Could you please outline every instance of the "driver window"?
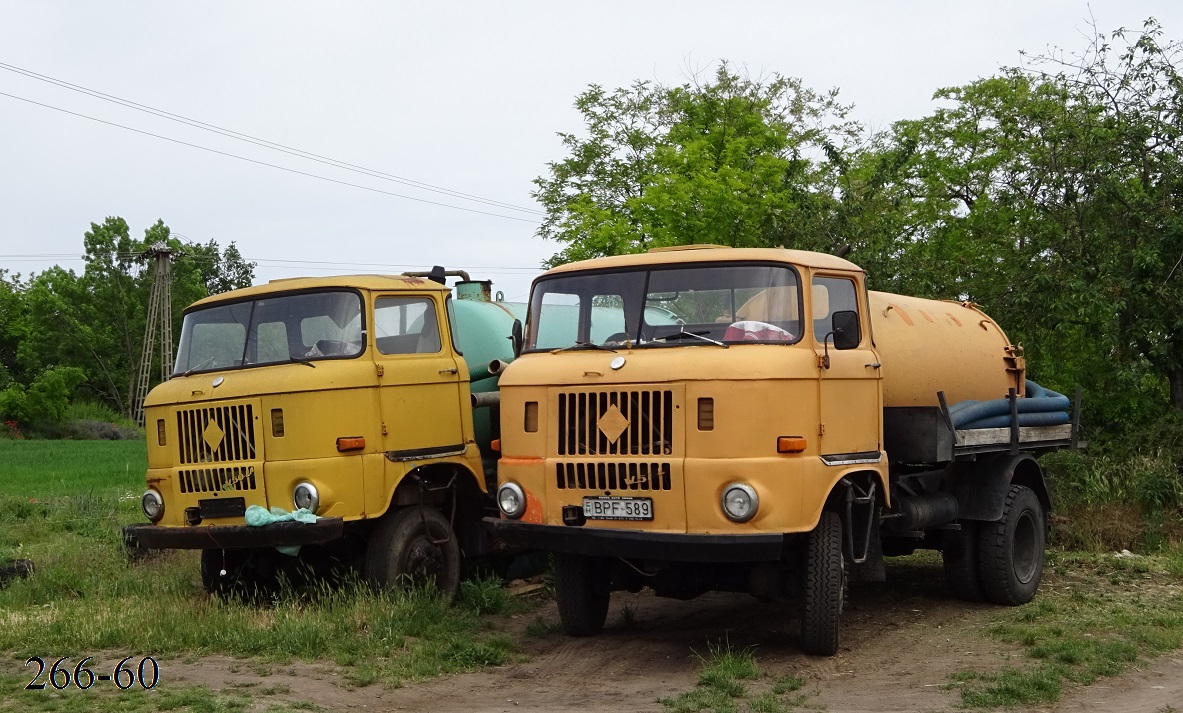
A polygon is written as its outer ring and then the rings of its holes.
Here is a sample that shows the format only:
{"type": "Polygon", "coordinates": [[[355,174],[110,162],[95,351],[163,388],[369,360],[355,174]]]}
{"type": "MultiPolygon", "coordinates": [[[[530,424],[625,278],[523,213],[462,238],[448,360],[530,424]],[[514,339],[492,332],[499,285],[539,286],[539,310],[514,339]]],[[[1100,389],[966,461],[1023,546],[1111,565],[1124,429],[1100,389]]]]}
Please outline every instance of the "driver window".
{"type": "Polygon", "coordinates": [[[813,315],[815,338],[820,345],[832,329],[832,315],[840,311],[859,311],[855,283],[851,280],[842,278],[815,276],[812,281],[813,289],[813,315]]]}
{"type": "Polygon", "coordinates": [[[434,302],[426,297],[380,297],[375,301],[374,323],[375,345],[380,354],[424,354],[441,352],[442,346],[434,302]]]}

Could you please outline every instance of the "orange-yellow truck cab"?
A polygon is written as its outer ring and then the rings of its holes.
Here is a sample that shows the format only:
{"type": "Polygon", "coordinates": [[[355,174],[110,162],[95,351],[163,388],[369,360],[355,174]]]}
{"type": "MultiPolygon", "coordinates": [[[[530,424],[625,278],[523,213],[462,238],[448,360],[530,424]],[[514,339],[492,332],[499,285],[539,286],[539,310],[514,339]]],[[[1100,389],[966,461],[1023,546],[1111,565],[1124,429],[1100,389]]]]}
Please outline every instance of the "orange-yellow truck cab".
{"type": "Polygon", "coordinates": [[[356,564],[376,586],[426,578],[451,594],[458,586],[461,556],[486,552],[490,540],[480,518],[494,507],[489,495],[495,474],[495,453],[488,449],[496,424],[487,407],[474,410],[471,393],[495,391],[500,360],[512,360],[510,306],[488,301],[488,284],[463,279],[454,300],[441,268],[432,276],[358,276],[280,280],[203,299],[186,309],[173,377],[151,391],[144,406],[149,458],[143,509],[151,523],[126,527],[128,543],[141,547],[201,549],[203,582],[211,592],[247,594],[277,582],[280,574],[298,568],[320,570],[339,564],[356,564]]]}
{"type": "Polygon", "coordinates": [[[593,634],[603,626],[611,590],[651,587],[660,595],[687,598],[709,590],[748,591],[762,598],[801,600],[800,643],[809,653],[832,654],[837,649],[841,608],[848,579],[882,579],[884,554],[901,554],[922,546],[941,549],[957,594],[1016,604],[1031,598],[1041,573],[1048,498],[1034,450],[1069,445],[1069,425],[964,430],[954,427],[950,412],[962,403],[1026,404],[1025,363],[998,325],[973,305],[867,292],[863,270],[843,258],[805,251],[691,246],[568,264],[541,275],[532,287],[522,355],[501,375],[501,458],[498,464],[498,517],[486,521],[506,542],[556,552],[556,591],[563,628],[572,635],[593,634]],[[604,335],[608,315],[621,330],[604,335]]]}

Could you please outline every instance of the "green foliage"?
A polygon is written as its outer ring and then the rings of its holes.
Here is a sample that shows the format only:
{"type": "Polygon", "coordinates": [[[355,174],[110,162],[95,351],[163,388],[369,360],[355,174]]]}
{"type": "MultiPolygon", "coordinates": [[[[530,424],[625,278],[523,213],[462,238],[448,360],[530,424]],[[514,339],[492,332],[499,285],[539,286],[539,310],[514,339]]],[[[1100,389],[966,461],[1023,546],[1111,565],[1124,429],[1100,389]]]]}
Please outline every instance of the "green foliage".
{"type": "Polygon", "coordinates": [[[28,387],[16,382],[11,383],[7,388],[0,392],[0,420],[14,420],[21,423],[58,423],[64,418],[70,399],[76,388],[86,380],[84,370],[74,367],[52,367],[36,376],[28,387]]]}
{"type": "MultiPolygon", "coordinates": [[[[152,273],[142,256],[152,245],[164,245],[173,251],[171,305],[174,336],[179,333],[181,311],[185,306],[209,294],[252,284],[254,264],[244,261],[233,243],[222,252],[215,241],[199,245],[174,238],[161,220],[145,231],[143,240],[132,240],[128,224],[119,217],[109,217],[101,224],[93,223],[84,236],[85,266],[82,275],[56,266],[24,281],[0,271],[0,390],[20,384],[27,395],[33,392],[39,375],[65,367],[77,370],[85,377],[82,388],[120,414],[130,415],[132,406],[130,398],[143,340],[152,273]]],[[[48,401],[54,408],[46,412],[18,403],[22,398],[14,392],[0,400],[8,408],[23,408],[25,415],[17,420],[26,422],[31,411],[45,422],[60,425],[63,414],[58,397],[60,382],[39,387],[49,391],[35,397],[48,401]]],[[[156,375],[162,372],[157,362],[149,373],[156,375]]]]}
{"type": "Polygon", "coordinates": [[[817,224],[829,203],[830,164],[818,157],[855,134],[855,124],[846,121],[847,107],[838,103],[836,91],[817,93],[803,86],[800,80],[774,75],[763,81],[742,76],[722,62],[710,82],[695,81],[673,88],[643,81],[611,92],[593,84],[574,103],[585,119],[585,135],[560,133],[569,155],[565,160],[548,164],[550,176],[537,178],[535,196],[549,213],[537,235],[566,244],[549,264],[689,243],[712,243],[748,247],[819,241],[817,224]]]}

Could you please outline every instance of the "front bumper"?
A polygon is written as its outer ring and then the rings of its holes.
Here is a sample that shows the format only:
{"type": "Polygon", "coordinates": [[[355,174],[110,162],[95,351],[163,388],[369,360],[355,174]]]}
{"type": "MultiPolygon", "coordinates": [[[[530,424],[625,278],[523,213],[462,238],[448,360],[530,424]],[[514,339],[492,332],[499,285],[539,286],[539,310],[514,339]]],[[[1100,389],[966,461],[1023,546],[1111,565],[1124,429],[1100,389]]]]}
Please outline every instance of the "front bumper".
{"type": "Polygon", "coordinates": [[[240,549],[319,544],[341,538],[345,529],[343,518],[332,518],[320,518],[315,523],[281,522],[262,526],[228,525],[180,527],[166,527],[147,524],[126,525],[123,529],[124,539],[129,545],[152,549],[240,549]]]}
{"type": "Polygon", "coordinates": [[[716,535],[648,532],[632,530],[545,525],[488,517],[483,521],[497,538],[512,546],[581,555],[692,562],[758,562],[779,561],[784,547],[784,535],[777,533],[734,535],[716,535]]]}

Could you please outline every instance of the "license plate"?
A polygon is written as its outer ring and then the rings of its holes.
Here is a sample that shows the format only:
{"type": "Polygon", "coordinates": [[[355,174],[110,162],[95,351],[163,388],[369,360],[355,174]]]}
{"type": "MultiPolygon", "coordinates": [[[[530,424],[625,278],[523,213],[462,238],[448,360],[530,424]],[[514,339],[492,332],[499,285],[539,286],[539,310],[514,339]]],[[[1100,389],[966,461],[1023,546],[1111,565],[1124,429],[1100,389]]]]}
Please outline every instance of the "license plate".
{"type": "Polygon", "coordinates": [[[584,516],[589,519],[624,520],[653,520],[653,507],[651,498],[615,497],[584,497],[583,502],[584,516]]]}

